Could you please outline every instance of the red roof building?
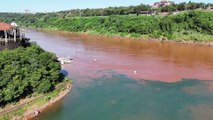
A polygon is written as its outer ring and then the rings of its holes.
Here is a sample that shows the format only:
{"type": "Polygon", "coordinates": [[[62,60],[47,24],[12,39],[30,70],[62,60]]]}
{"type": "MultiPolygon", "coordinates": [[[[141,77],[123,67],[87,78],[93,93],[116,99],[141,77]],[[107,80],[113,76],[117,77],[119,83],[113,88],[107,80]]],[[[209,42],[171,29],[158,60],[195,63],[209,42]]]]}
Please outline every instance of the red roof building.
{"type": "Polygon", "coordinates": [[[10,30],[11,29],[15,27],[11,25],[3,22],[0,22],[0,31],[6,30],[10,30]]]}

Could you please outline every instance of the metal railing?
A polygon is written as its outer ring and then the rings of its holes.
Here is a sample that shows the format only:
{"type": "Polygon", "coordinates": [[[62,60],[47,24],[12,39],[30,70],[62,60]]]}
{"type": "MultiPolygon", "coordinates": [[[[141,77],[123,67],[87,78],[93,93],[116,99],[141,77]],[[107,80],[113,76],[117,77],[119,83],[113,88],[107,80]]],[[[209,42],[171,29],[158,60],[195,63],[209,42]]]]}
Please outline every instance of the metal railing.
{"type": "Polygon", "coordinates": [[[4,39],[6,38],[0,38],[0,42],[7,42],[13,41],[16,42],[14,41],[19,41],[21,39],[17,38],[16,37],[16,40],[13,39],[15,38],[7,38],[7,41],[4,39]]]}

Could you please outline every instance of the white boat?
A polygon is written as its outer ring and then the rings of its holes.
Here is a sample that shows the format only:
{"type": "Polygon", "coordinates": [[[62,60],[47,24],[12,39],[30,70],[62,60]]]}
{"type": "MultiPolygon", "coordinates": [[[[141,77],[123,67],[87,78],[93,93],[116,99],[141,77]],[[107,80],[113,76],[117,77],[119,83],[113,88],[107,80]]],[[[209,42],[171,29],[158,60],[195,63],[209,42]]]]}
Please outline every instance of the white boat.
{"type": "Polygon", "coordinates": [[[58,61],[62,64],[71,64],[73,60],[74,59],[62,57],[58,57],[58,61]]]}

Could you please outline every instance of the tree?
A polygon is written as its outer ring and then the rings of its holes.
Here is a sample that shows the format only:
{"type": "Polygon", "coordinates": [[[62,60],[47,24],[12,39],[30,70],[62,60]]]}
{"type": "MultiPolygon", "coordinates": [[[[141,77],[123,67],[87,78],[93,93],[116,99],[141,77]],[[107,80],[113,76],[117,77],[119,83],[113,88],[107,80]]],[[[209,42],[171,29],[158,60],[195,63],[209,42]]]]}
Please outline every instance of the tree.
{"type": "Polygon", "coordinates": [[[49,91],[59,82],[60,70],[60,65],[58,61],[57,63],[56,57],[53,53],[46,52],[36,45],[31,45],[30,47],[24,48],[20,48],[13,50],[6,50],[0,53],[0,104],[16,100],[27,95],[31,94],[35,92],[40,93],[45,93],[49,91]]]}

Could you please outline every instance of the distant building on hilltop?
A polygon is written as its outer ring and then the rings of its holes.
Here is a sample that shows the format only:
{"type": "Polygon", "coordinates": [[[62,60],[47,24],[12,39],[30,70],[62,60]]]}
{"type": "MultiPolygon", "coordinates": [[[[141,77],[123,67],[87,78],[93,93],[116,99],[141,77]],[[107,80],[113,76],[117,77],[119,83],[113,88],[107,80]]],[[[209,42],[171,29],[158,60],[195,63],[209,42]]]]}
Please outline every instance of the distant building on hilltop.
{"type": "Polygon", "coordinates": [[[159,2],[155,2],[152,7],[155,8],[163,7],[168,6],[174,4],[174,2],[166,0],[162,0],[159,2]]]}

